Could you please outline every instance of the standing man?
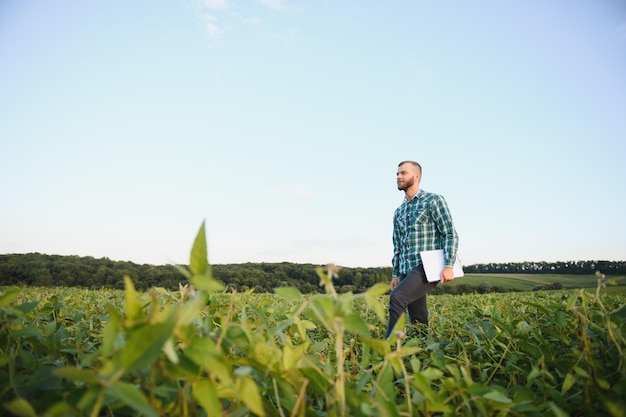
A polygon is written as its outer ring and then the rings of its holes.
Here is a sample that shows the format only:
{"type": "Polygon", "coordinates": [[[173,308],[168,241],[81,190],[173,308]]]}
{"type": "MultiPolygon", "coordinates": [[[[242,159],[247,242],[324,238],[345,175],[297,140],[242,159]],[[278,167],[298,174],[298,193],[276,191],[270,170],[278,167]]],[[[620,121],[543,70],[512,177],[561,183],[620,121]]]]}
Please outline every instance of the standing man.
{"type": "Polygon", "coordinates": [[[419,188],[422,172],[421,165],[413,161],[404,161],[399,164],[397,174],[397,188],[405,193],[404,200],[394,213],[393,222],[393,237],[394,255],[392,261],[393,270],[390,288],[389,316],[385,338],[389,337],[400,316],[408,309],[411,322],[428,325],[428,311],[426,294],[436,286],[438,282],[428,282],[420,256],[420,251],[444,249],[445,266],[440,275],[440,283],[454,280],[453,266],[456,259],[458,246],[458,237],[446,202],[442,196],[424,191],[419,188]]]}

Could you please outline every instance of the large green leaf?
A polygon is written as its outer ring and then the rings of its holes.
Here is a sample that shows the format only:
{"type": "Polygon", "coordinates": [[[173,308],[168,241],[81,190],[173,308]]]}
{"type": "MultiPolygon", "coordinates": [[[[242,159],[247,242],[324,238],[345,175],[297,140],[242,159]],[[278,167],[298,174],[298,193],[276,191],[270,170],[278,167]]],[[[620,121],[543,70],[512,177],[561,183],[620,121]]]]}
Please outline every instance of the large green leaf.
{"type": "Polygon", "coordinates": [[[34,301],[32,302],[25,303],[15,306],[15,310],[22,312],[23,314],[27,314],[34,310],[39,304],[39,302],[38,301],[34,301]]]}
{"type": "Polygon", "coordinates": [[[405,331],[406,319],[406,314],[401,314],[392,331],[388,339],[391,343],[395,343],[397,340],[396,333],[399,332],[403,332],[405,331]]]}
{"type": "Polygon", "coordinates": [[[206,275],[193,275],[191,278],[191,283],[199,290],[208,293],[222,292],[225,288],[224,284],[214,279],[210,275],[204,274],[206,275]]]}
{"type": "Polygon", "coordinates": [[[389,285],[385,283],[381,283],[379,282],[367,290],[363,295],[363,296],[368,307],[375,311],[376,316],[382,321],[385,321],[386,317],[386,308],[378,298],[389,291],[389,285]]]}
{"type": "Polygon", "coordinates": [[[366,415],[370,415],[378,417],[401,417],[395,404],[390,400],[377,399],[373,401],[371,405],[366,403],[365,402],[365,406],[360,407],[361,411],[362,409],[368,410],[370,409],[374,411],[366,415]]]}
{"type": "Polygon", "coordinates": [[[385,401],[396,398],[396,390],[394,382],[395,378],[393,370],[391,366],[385,366],[381,371],[377,379],[377,384],[375,387],[375,399],[385,401]]]}
{"type": "Polygon", "coordinates": [[[302,295],[298,289],[293,287],[280,287],[278,288],[274,288],[274,292],[278,295],[288,300],[293,301],[299,301],[302,299],[302,295]]]}
{"type": "Polygon", "coordinates": [[[92,370],[81,369],[70,367],[57,368],[54,373],[58,376],[72,381],[80,381],[89,384],[93,385],[97,385],[101,383],[101,381],[98,377],[92,370]]]}
{"type": "Polygon", "coordinates": [[[354,334],[364,336],[370,336],[370,332],[368,326],[366,322],[361,315],[356,313],[352,313],[343,318],[343,322],[346,330],[354,334]]]}
{"type": "Polygon", "coordinates": [[[70,405],[67,401],[59,401],[54,404],[45,411],[45,417],[65,417],[75,415],[72,411],[72,407],[70,405]]]}
{"type": "Polygon", "coordinates": [[[421,347],[413,346],[407,346],[405,345],[396,351],[396,354],[400,357],[406,357],[411,356],[423,350],[421,347]]]}
{"type": "Polygon", "coordinates": [[[17,398],[4,405],[4,408],[14,415],[20,417],[38,417],[34,409],[30,403],[26,400],[22,398],[17,398]]]}
{"type": "Polygon", "coordinates": [[[192,386],[192,395],[204,410],[207,416],[217,416],[222,415],[222,410],[217,391],[214,385],[210,380],[206,378],[195,382],[192,386]]]}
{"type": "Polygon", "coordinates": [[[361,337],[359,340],[363,341],[365,344],[371,348],[377,353],[382,356],[388,354],[391,350],[390,343],[384,340],[377,339],[369,337],[361,337]]]}
{"type": "Polygon", "coordinates": [[[103,335],[102,339],[102,343],[100,347],[100,351],[103,356],[107,357],[111,355],[115,350],[119,332],[119,325],[121,321],[121,317],[115,308],[109,304],[107,304],[107,309],[109,312],[109,321],[105,326],[102,333],[103,335]]]}
{"type": "Polygon", "coordinates": [[[172,334],[174,323],[173,321],[143,327],[132,332],[128,338],[127,342],[120,354],[120,365],[127,370],[146,368],[156,359],[165,343],[172,334]]]}
{"type": "Polygon", "coordinates": [[[19,290],[15,289],[9,289],[0,296],[0,307],[4,307],[9,305],[16,299],[19,294],[19,290]]]}
{"type": "Polygon", "coordinates": [[[117,381],[108,389],[107,394],[129,406],[140,413],[149,417],[159,417],[159,413],[150,406],[146,397],[136,386],[122,381],[117,381]]]}
{"type": "Polygon", "coordinates": [[[257,384],[249,377],[244,377],[242,378],[238,378],[236,383],[238,396],[247,407],[255,414],[262,417],[266,415],[263,405],[262,398],[259,392],[257,384]]]}
{"type": "Polygon", "coordinates": [[[133,282],[129,276],[124,276],[125,292],[125,298],[126,316],[128,320],[135,320],[140,318],[141,306],[139,302],[139,298],[134,286],[133,282]]]}
{"type": "Polygon", "coordinates": [[[316,295],[312,297],[312,304],[313,310],[318,317],[326,323],[331,318],[334,316],[334,300],[327,295],[316,295]]]}
{"type": "Polygon", "coordinates": [[[203,222],[198,232],[193,245],[190,256],[190,262],[189,267],[193,275],[203,275],[206,271],[208,266],[207,247],[205,229],[205,222],[203,222]]]}
{"type": "Polygon", "coordinates": [[[180,326],[184,326],[192,323],[196,319],[200,316],[200,313],[206,304],[207,298],[206,294],[202,293],[198,293],[190,302],[184,304],[180,310],[179,314],[177,316],[177,324],[180,326]]]}
{"type": "Polygon", "coordinates": [[[302,344],[295,346],[289,345],[291,344],[286,344],[282,350],[282,366],[284,370],[289,371],[293,369],[298,367],[298,365],[305,355],[309,344],[302,344]]]}
{"type": "Polygon", "coordinates": [[[502,403],[507,404],[512,402],[512,400],[503,393],[499,391],[495,390],[492,390],[483,395],[484,398],[500,403],[502,403]]]}
{"type": "Polygon", "coordinates": [[[252,353],[251,351],[251,356],[261,364],[262,364],[269,370],[276,370],[277,364],[280,363],[281,357],[281,352],[279,348],[273,345],[270,345],[266,343],[257,343],[254,347],[252,353]]]}
{"type": "Polygon", "coordinates": [[[209,338],[198,338],[193,339],[184,351],[184,355],[197,365],[201,367],[204,371],[216,376],[224,383],[228,384],[232,382],[232,366],[227,359],[222,354],[220,350],[216,345],[214,341],[209,338]]]}
{"type": "Polygon", "coordinates": [[[390,289],[389,284],[380,282],[379,282],[370,287],[366,292],[367,296],[375,297],[383,295],[387,293],[390,289]]]}
{"type": "Polygon", "coordinates": [[[27,327],[10,333],[11,337],[14,338],[22,338],[26,339],[43,337],[43,335],[40,329],[39,328],[31,327],[27,327]]]}

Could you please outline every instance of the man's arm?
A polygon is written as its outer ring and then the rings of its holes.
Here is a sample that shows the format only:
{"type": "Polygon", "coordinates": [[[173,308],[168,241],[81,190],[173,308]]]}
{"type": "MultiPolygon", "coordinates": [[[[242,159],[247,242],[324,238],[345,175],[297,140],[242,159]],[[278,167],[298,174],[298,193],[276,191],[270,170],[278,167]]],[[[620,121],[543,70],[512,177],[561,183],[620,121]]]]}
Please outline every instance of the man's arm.
{"type": "Polygon", "coordinates": [[[399,283],[399,256],[400,234],[397,225],[396,219],[396,215],[394,212],[393,225],[393,234],[392,238],[393,242],[394,254],[392,260],[392,276],[391,280],[390,289],[392,292],[399,283]]]}

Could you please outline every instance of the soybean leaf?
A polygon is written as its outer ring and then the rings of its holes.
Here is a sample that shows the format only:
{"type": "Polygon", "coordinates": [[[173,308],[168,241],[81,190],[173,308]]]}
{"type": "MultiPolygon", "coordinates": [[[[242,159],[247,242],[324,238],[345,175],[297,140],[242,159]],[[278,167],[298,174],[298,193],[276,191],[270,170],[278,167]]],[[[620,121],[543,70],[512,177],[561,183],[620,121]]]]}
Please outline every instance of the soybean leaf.
{"type": "Polygon", "coordinates": [[[196,382],[192,385],[192,395],[204,410],[207,416],[215,416],[222,415],[222,410],[217,391],[211,380],[207,379],[203,379],[196,382]]]}
{"type": "Polygon", "coordinates": [[[56,369],[54,373],[58,376],[72,381],[80,381],[89,384],[95,385],[101,383],[101,381],[91,370],[81,369],[70,367],[64,367],[62,368],[56,369]]]}
{"type": "Polygon", "coordinates": [[[103,356],[108,356],[113,353],[116,347],[116,342],[118,338],[119,331],[118,327],[121,320],[120,316],[113,306],[107,304],[107,308],[109,312],[110,318],[108,322],[105,326],[102,332],[103,335],[100,350],[103,356]]]}
{"type": "Polygon", "coordinates": [[[205,231],[205,222],[203,222],[197,235],[194,242],[190,256],[190,263],[189,267],[192,273],[196,275],[200,275],[204,274],[207,269],[208,265],[207,252],[207,247],[205,231]]]}
{"type": "Polygon", "coordinates": [[[389,285],[381,282],[379,282],[370,287],[365,293],[369,296],[376,297],[382,295],[383,295],[388,292],[390,288],[389,285]]]}
{"type": "Polygon", "coordinates": [[[359,335],[366,336],[370,336],[370,332],[366,322],[360,315],[355,313],[351,313],[345,317],[343,321],[346,329],[350,332],[359,335]]]}
{"type": "Polygon", "coordinates": [[[308,347],[305,343],[294,347],[289,344],[286,344],[282,350],[282,366],[286,371],[290,371],[295,368],[297,368],[300,361],[304,356],[308,347]]]}
{"type": "Polygon", "coordinates": [[[4,406],[8,411],[16,416],[21,417],[38,417],[34,409],[30,403],[26,400],[22,398],[16,398],[4,406]]]}
{"type": "Polygon", "coordinates": [[[232,378],[232,368],[227,359],[223,357],[220,350],[210,338],[194,338],[184,351],[186,357],[207,372],[218,377],[224,384],[231,382],[232,378]]]}
{"type": "Polygon", "coordinates": [[[566,305],[567,310],[569,310],[573,309],[575,303],[577,302],[579,293],[573,293],[568,299],[566,305]]]}
{"type": "Polygon", "coordinates": [[[375,395],[374,399],[386,401],[391,398],[396,398],[396,390],[394,382],[395,378],[393,370],[391,366],[385,366],[381,371],[378,378],[378,384],[376,388],[375,395]]]}
{"type": "Polygon", "coordinates": [[[14,301],[15,299],[19,294],[19,290],[15,289],[10,289],[3,293],[0,297],[0,307],[4,307],[10,305],[10,303],[14,301]]]}
{"type": "Polygon", "coordinates": [[[34,310],[39,304],[39,302],[37,301],[32,301],[34,302],[29,302],[21,304],[15,307],[15,310],[17,310],[23,313],[23,314],[27,314],[34,310]]]}
{"type": "Polygon", "coordinates": [[[180,359],[172,338],[169,338],[166,342],[163,348],[163,351],[170,361],[174,364],[178,364],[180,361],[180,359]]]}
{"type": "Polygon", "coordinates": [[[278,347],[264,343],[256,343],[251,353],[251,357],[255,359],[260,363],[264,365],[269,370],[275,368],[280,361],[281,357],[281,352],[278,347]]]}
{"type": "Polygon", "coordinates": [[[504,403],[505,404],[510,403],[513,401],[504,394],[498,391],[494,390],[493,390],[483,395],[484,398],[500,403],[504,403]]]}
{"type": "Polygon", "coordinates": [[[421,347],[411,346],[402,346],[397,353],[399,357],[406,357],[411,356],[423,350],[422,349],[421,347]]]}
{"type": "Polygon", "coordinates": [[[130,320],[134,320],[139,318],[141,311],[141,307],[138,296],[133,283],[129,276],[124,276],[125,292],[126,318],[130,320]]]}
{"type": "Polygon", "coordinates": [[[364,297],[366,303],[369,308],[373,309],[377,316],[381,321],[385,321],[386,314],[386,310],[382,303],[377,299],[382,295],[389,291],[389,285],[382,283],[377,283],[365,292],[364,297]]]}
{"type": "Polygon", "coordinates": [[[109,388],[107,393],[137,411],[149,417],[159,417],[159,415],[149,404],[143,393],[134,385],[122,381],[118,381],[109,388]]]}
{"type": "Polygon", "coordinates": [[[328,324],[326,321],[334,316],[334,301],[326,295],[317,295],[312,297],[312,304],[313,310],[318,317],[326,324],[328,324]]]}
{"type": "Polygon", "coordinates": [[[368,337],[361,337],[360,340],[364,342],[368,346],[374,350],[377,353],[382,356],[388,354],[391,350],[390,344],[384,340],[376,339],[368,337]]]}
{"type": "Polygon", "coordinates": [[[206,304],[206,300],[207,298],[206,294],[198,293],[190,302],[185,304],[181,309],[179,314],[177,318],[178,325],[183,326],[190,324],[199,317],[202,310],[206,304]]]}
{"type": "Polygon", "coordinates": [[[551,401],[547,403],[547,404],[552,412],[556,417],[569,417],[569,414],[563,410],[554,403],[551,401]]]}
{"type": "Polygon", "coordinates": [[[568,392],[571,387],[573,386],[576,381],[576,377],[571,373],[568,373],[565,378],[563,384],[561,391],[562,396],[563,395],[568,392]]]}
{"type": "Polygon", "coordinates": [[[145,368],[151,364],[158,356],[163,346],[171,335],[175,323],[171,320],[170,322],[160,323],[154,325],[143,327],[131,333],[120,355],[120,363],[122,367],[128,370],[145,368]]]}
{"type": "Polygon", "coordinates": [[[275,290],[273,291],[278,295],[288,300],[293,301],[299,301],[302,299],[302,295],[297,288],[293,287],[281,287],[273,289],[275,290]]]}
{"type": "Polygon", "coordinates": [[[191,283],[199,290],[208,293],[222,292],[225,288],[225,285],[208,275],[195,275],[191,277],[191,283]]]}
{"type": "Polygon", "coordinates": [[[266,415],[263,405],[262,398],[258,390],[258,387],[254,381],[249,377],[246,377],[237,379],[237,392],[244,404],[255,414],[262,417],[266,415]]]}
{"type": "Polygon", "coordinates": [[[32,338],[37,338],[43,336],[41,331],[37,328],[29,327],[12,332],[10,334],[12,338],[23,338],[27,339],[32,338]]]}
{"type": "Polygon", "coordinates": [[[430,367],[423,369],[420,373],[421,375],[429,381],[432,381],[441,379],[444,375],[444,374],[441,370],[431,367],[430,367]]]}

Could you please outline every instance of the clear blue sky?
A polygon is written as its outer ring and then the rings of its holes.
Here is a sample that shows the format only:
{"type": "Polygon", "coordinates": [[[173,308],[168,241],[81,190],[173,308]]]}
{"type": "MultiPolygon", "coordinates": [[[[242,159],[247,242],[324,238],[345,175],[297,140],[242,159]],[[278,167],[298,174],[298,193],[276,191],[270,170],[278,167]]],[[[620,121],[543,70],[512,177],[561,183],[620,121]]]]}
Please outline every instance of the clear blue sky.
{"type": "Polygon", "coordinates": [[[392,214],[403,198],[394,181],[399,161],[413,158],[423,165],[422,189],[445,195],[459,234],[462,263],[626,259],[626,3],[618,0],[417,1],[261,1],[198,0],[68,1],[5,0],[0,5],[0,253],[39,253],[101,257],[150,264],[187,263],[192,241],[205,220],[211,264],[258,262],[334,263],[345,266],[389,266],[392,253],[392,214]]]}

